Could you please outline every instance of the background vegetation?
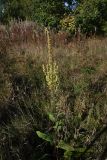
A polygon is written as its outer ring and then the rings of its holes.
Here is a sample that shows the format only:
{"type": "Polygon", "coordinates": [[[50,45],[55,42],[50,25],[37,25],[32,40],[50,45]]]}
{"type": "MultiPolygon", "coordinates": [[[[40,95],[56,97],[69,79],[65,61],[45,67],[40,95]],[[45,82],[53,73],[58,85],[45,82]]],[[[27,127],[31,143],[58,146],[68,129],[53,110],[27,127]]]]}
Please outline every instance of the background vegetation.
{"type": "Polygon", "coordinates": [[[1,0],[0,3],[0,58],[0,160],[105,160],[107,157],[107,78],[107,37],[106,39],[107,27],[107,0],[83,0],[73,1],[69,0],[65,2],[62,0],[58,1],[44,0],[6,0],[8,1],[1,0]]]}
{"type": "MultiPolygon", "coordinates": [[[[39,0],[22,0],[24,1],[18,0],[9,0],[3,1],[5,0],[0,0],[0,21],[5,23],[10,22],[8,21],[12,19],[23,20],[32,20],[37,22],[42,25],[51,27],[52,28],[70,30],[72,33],[72,25],[68,26],[68,28],[71,27],[71,29],[64,28],[60,23],[60,21],[64,21],[65,22],[65,14],[68,17],[73,16],[73,17],[75,21],[75,30],[81,30],[81,32],[86,33],[91,33],[96,32],[101,34],[104,33],[106,34],[107,28],[107,0],[80,0],[58,0],[60,1],[54,0],[43,0],[45,1],[39,0]]],[[[67,18],[67,22],[65,23],[70,23],[71,22],[71,18],[67,18]]]]}
{"type": "Polygon", "coordinates": [[[107,103],[107,67],[106,56],[107,48],[106,44],[107,42],[107,38],[94,38],[82,39],[82,41],[73,39],[72,42],[67,42],[69,35],[64,32],[55,33],[53,32],[48,33],[48,45],[47,42],[47,37],[44,31],[34,23],[26,22],[14,23],[12,22],[9,27],[4,26],[0,26],[0,34],[1,38],[0,43],[0,123],[0,155],[1,159],[6,160],[20,159],[24,160],[29,159],[68,159],[97,159],[95,158],[104,159],[106,156],[106,148],[107,144],[106,135],[107,129],[106,131],[107,103]],[[46,67],[46,70],[42,69],[46,67]]]}

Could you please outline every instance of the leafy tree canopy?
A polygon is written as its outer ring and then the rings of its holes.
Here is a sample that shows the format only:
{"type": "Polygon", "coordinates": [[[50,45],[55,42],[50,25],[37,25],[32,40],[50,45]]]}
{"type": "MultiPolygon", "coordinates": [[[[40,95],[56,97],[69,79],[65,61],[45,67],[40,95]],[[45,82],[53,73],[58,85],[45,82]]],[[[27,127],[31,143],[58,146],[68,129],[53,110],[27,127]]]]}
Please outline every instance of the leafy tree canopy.
{"type": "Polygon", "coordinates": [[[95,28],[98,30],[96,31],[101,31],[102,27],[102,26],[107,20],[107,0],[80,0],[78,6],[74,12],[76,18],[77,24],[78,27],[82,27],[80,28],[84,31],[82,32],[87,32],[91,31],[95,28]]]}
{"type": "MultiPolygon", "coordinates": [[[[48,26],[58,28],[61,20],[63,19],[66,14],[66,16],[69,15],[74,16],[76,28],[81,28],[81,31],[84,32],[90,32],[96,29],[99,32],[107,30],[107,0],[61,0],[57,1],[59,0],[0,0],[0,20],[3,22],[7,22],[11,19],[19,19],[24,20],[26,19],[35,21],[45,26],[48,26]],[[67,5],[64,4],[66,3],[67,5]]],[[[68,20],[67,23],[69,24],[68,20]]]]}

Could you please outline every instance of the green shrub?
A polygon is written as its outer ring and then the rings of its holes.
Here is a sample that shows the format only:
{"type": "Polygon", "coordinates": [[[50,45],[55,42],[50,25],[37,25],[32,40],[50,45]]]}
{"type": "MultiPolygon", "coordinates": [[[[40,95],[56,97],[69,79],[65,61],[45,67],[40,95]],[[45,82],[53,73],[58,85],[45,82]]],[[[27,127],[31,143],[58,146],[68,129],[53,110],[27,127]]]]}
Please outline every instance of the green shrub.
{"type": "Polygon", "coordinates": [[[60,20],[61,29],[68,32],[73,33],[75,32],[76,28],[75,17],[74,16],[68,15],[69,16],[65,16],[62,20],[60,20]]]}

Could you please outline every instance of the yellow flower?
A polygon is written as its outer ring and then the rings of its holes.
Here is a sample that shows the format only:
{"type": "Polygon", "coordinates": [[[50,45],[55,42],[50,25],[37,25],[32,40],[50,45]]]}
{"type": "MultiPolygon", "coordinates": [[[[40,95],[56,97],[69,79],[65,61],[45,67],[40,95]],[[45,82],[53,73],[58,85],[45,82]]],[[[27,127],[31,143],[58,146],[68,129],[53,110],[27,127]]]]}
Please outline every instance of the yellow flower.
{"type": "Polygon", "coordinates": [[[50,33],[48,29],[46,27],[45,31],[47,36],[48,50],[48,63],[45,65],[43,65],[43,71],[45,75],[46,80],[48,88],[49,88],[51,95],[52,96],[57,93],[58,88],[59,84],[58,71],[58,66],[54,60],[53,62],[52,51],[51,42],[50,33]]]}

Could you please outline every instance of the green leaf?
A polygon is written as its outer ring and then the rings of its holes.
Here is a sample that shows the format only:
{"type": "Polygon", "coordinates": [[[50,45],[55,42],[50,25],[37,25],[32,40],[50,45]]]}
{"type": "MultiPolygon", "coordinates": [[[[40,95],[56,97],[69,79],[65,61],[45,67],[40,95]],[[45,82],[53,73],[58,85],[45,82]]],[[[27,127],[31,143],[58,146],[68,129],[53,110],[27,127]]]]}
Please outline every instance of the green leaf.
{"type": "Polygon", "coordinates": [[[68,151],[72,151],[70,152],[74,151],[74,149],[71,145],[66,143],[62,140],[58,143],[57,149],[58,148],[68,151]]]}
{"type": "Polygon", "coordinates": [[[64,158],[68,160],[71,160],[72,152],[70,151],[65,151],[64,154],[64,158]]]}
{"type": "Polygon", "coordinates": [[[53,114],[49,112],[48,114],[49,118],[52,122],[55,122],[56,121],[54,115],[53,114]]]}
{"type": "Polygon", "coordinates": [[[78,148],[77,147],[76,152],[82,153],[87,149],[85,148],[78,148]]]}
{"type": "Polygon", "coordinates": [[[39,131],[36,131],[37,134],[39,138],[41,138],[46,141],[52,143],[52,138],[48,135],[39,131]]]}

